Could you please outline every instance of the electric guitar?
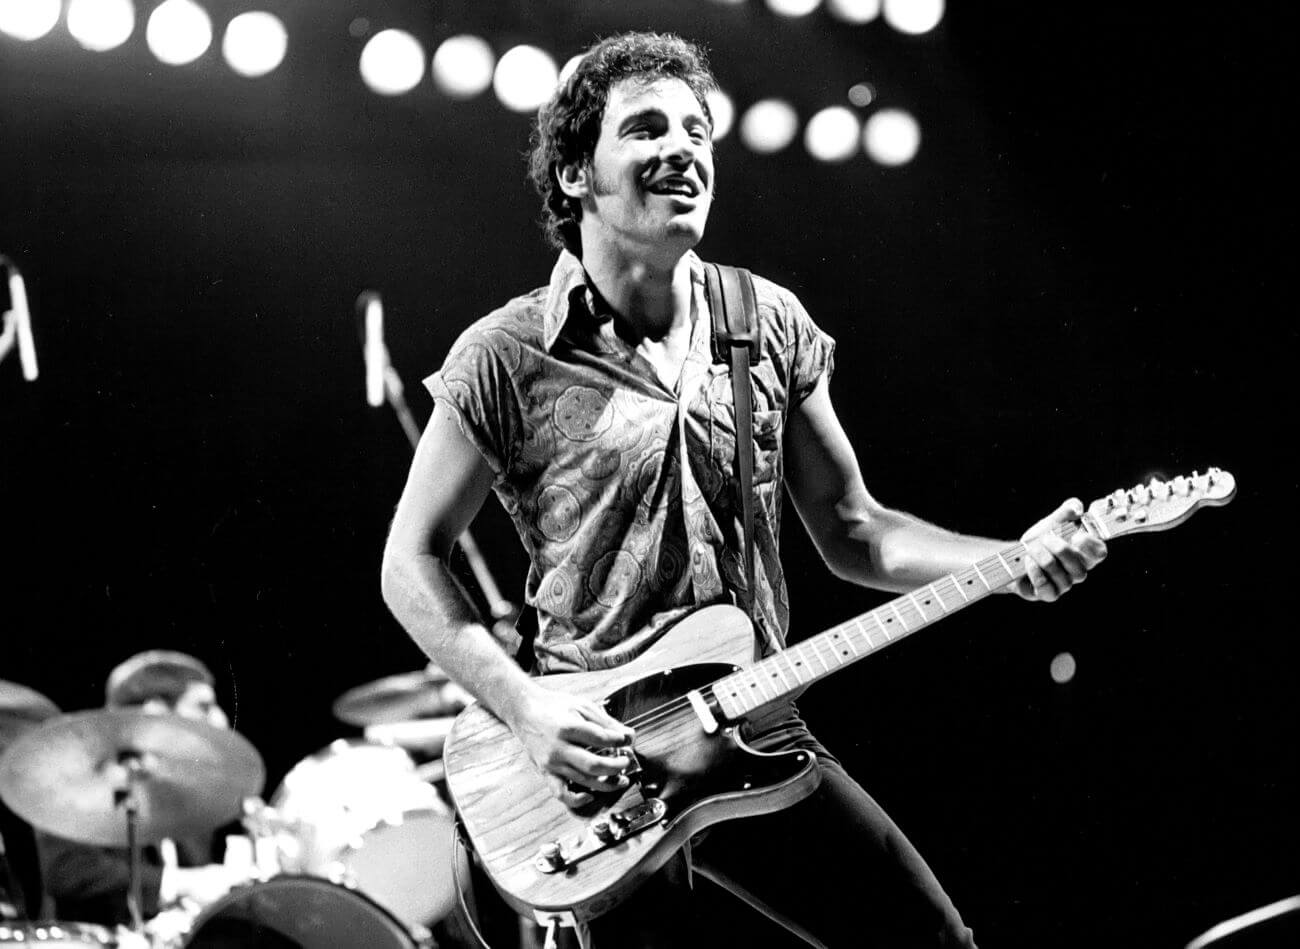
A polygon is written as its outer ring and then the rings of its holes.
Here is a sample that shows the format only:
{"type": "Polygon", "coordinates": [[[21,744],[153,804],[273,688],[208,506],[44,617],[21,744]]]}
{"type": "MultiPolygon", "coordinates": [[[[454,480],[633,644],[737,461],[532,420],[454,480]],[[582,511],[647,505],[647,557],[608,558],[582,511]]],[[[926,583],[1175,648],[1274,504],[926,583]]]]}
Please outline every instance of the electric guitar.
{"type": "MultiPolygon", "coordinates": [[[[738,734],[741,723],[844,667],[1004,587],[1026,574],[1024,545],[1016,544],[959,572],[953,573],[764,659],[755,661],[756,637],[747,616],[734,606],[709,606],[690,614],[635,660],[612,670],[541,677],[539,684],[601,702],[611,715],[635,729],[631,786],[596,797],[590,806],[573,812],[560,801],[508,727],[479,704],[471,704],[456,719],[443,750],[448,789],[471,842],[494,885],[514,908],[541,921],[580,925],[613,907],[670,858],[693,834],[714,823],[783,809],[812,793],[820,778],[811,754],[804,751],[756,752],[738,734]]],[[[1080,519],[1054,529],[1064,539],[1083,529],[1105,540],[1132,533],[1173,528],[1203,505],[1223,505],[1233,498],[1236,483],[1228,471],[1213,470],[1121,490],[1094,502],[1080,519]]]]}

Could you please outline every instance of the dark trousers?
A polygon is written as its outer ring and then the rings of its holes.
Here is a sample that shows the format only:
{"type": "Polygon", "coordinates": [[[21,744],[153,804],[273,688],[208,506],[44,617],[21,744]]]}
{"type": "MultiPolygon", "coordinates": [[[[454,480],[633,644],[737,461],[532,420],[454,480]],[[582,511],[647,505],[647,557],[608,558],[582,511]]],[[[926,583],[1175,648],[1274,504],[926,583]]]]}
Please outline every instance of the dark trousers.
{"type": "Polygon", "coordinates": [[[798,804],[774,814],[728,821],[701,834],[691,848],[694,883],[690,886],[684,860],[677,860],[609,913],[592,922],[594,949],[657,949],[661,947],[721,946],[731,949],[752,945],[768,947],[811,945],[897,949],[975,946],[973,936],[925,862],[888,815],[813,737],[791,707],[748,730],[749,741],[760,750],[803,748],[817,755],[822,778],[818,790],[798,804]],[[743,909],[733,895],[768,918],[743,909]]]}

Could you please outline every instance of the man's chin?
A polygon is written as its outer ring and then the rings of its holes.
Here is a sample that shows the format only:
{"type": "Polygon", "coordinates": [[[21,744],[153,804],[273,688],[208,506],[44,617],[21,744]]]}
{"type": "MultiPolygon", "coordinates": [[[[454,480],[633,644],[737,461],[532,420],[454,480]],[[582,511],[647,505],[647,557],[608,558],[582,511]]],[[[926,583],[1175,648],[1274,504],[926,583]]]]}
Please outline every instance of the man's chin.
{"type": "Polygon", "coordinates": [[[685,244],[685,249],[691,249],[703,239],[706,221],[698,219],[694,216],[681,216],[672,219],[664,226],[664,239],[673,243],[685,244]]]}

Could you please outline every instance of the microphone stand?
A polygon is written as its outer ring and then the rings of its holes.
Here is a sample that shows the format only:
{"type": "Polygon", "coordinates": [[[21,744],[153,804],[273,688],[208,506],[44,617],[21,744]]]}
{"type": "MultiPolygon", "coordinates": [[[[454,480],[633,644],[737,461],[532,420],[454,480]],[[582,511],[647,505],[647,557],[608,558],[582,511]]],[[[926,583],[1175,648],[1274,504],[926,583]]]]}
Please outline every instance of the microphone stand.
{"type": "Polygon", "coordinates": [[[142,876],[141,869],[141,849],[138,837],[139,802],[138,785],[145,775],[141,756],[133,751],[124,751],[119,756],[118,761],[126,770],[127,784],[125,789],[116,792],[116,803],[124,809],[127,832],[127,844],[129,856],[127,904],[133,931],[138,934],[144,933],[142,876]]]}
{"type": "MultiPolygon", "coordinates": [[[[502,594],[494,579],[478,546],[467,528],[461,535],[458,541],[472,572],[486,599],[494,621],[494,633],[500,638],[502,633],[495,628],[503,621],[511,619],[517,612],[514,606],[502,594]]],[[[399,374],[387,360],[385,351],[384,379],[386,400],[393,408],[414,452],[420,440],[421,432],[404,398],[404,387],[399,374]]],[[[515,635],[511,628],[510,635],[515,635]]]]}

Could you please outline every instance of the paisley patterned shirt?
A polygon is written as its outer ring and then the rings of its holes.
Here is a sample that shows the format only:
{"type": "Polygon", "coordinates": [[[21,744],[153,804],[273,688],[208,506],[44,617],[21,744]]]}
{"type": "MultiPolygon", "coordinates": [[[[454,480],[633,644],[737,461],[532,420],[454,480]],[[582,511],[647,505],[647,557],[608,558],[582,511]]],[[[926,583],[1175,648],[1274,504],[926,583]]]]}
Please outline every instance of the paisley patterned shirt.
{"type": "MultiPolygon", "coordinates": [[[[542,673],[607,668],[634,658],[688,612],[703,605],[733,601],[745,585],[741,508],[734,468],[736,414],[727,364],[714,361],[702,263],[691,253],[694,317],[689,350],[676,390],[666,387],[649,361],[615,333],[609,313],[599,313],[580,261],[565,251],[554,268],[549,285],[518,298],[473,324],[455,343],[441,370],[424,381],[432,395],[451,409],[464,433],[495,471],[495,489],[531,559],[524,599],[538,613],[537,667],[542,673]]],[[[834,342],[815,325],[793,293],[755,276],[763,349],[753,368],[756,620],[765,650],[783,645],[790,610],[778,549],[781,508],[782,440],[786,415],[831,371],[834,342]]]]}

